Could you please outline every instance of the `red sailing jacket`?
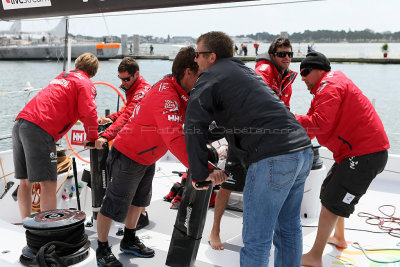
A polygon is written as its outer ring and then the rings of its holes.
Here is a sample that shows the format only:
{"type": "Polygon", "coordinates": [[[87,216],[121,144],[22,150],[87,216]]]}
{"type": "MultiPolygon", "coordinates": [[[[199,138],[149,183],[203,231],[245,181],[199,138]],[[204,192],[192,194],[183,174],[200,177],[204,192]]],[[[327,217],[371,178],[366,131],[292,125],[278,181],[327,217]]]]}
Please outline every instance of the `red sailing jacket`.
{"type": "Polygon", "coordinates": [[[183,131],[183,126],[187,104],[189,97],[177,82],[175,76],[167,76],[152,87],[145,98],[137,105],[130,119],[121,130],[116,137],[113,144],[116,149],[131,159],[143,165],[150,165],[154,163],[164,155],[169,150],[188,168],[188,159],[186,151],[185,137],[183,131]]]}
{"type": "Polygon", "coordinates": [[[356,85],[340,71],[332,71],[326,73],[316,85],[311,92],[315,96],[311,103],[311,105],[307,115],[296,115],[297,119],[307,131],[310,138],[317,137],[319,143],[333,152],[335,162],[339,163],[345,158],[353,156],[358,156],[386,150],[390,147],[389,142],[382,123],[374,108],[368,99],[356,85]]]}
{"type": "Polygon", "coordinates": [[[271,89],[276,92],[277,96],[284,102],[286,106],[290,107],[290,100],[292,93],[292,84],[297,76],[297,72],[290,70],[286,72],[284,77],[280,74],[275,65],[270,60],[264,59],[257,62],[255,68],[256,73],[259,74],[271,89]]]}
{"type": "Polygon", "coordinates": [[[45,88],[38,93],[24,108],[18,115],[16,119],[21,118],[36,124],[52,136],[56,142],[73,126],[78,119],[83,122],[86,134],[86,139],[93,142],[98,138],[98,131],[97,114],[95,100],[97,93],[96,89],[86,72],[78,70],[74,70],[69,72],[64,72],[59,75],[45,88]]]}
{"type": "Polygon", "coordinates": [[[118,133],[124,126],[131,116],[133,111],[137,105],[151,88],[151,85],[140,75],[138,79],[126,94],[127,102],[126,106],[124,109],[109,115],[110,116],[106,116],[113,121],[112,125],[100,136],[105,138],[109,141],[115,138],[118,133]]]}

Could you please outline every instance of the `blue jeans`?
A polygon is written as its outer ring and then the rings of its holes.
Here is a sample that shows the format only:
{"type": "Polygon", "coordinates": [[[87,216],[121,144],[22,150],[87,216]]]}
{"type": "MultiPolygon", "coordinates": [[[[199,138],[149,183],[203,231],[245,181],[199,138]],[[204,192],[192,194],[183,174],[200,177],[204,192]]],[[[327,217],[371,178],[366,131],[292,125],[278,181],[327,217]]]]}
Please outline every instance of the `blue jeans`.
{"type": "Polygon", "coordinates": [[[240,267],[248,266],[255,267],[268,266],[272,239],[275,247],[274,266],[291,267],[289,266],[297,267],[301,265],[302,249],[302,230],[300,218],[300,213],[305,181],[311,170],[313,159],[313,151],[309,148],[298,152],[266,158],[250,165],[247,175],[245,187],[243,193],[244,200],[243,223],[242,235],[244,246],[240,252],[240,267]]]}

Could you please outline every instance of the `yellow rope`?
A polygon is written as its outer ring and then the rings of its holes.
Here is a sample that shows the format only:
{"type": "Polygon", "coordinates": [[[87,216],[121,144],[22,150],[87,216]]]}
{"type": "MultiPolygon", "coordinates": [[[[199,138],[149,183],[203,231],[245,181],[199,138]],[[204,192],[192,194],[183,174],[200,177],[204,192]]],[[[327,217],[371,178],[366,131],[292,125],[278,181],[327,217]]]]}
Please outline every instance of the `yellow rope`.
{"type": "Polygon", "coordinates": [[[40,212],[40,193],[41,189],[40,187],[40,183],[36,182],[35,182],[32,187],[32,197],[33,195],[32,202],[32,212],[40,212]]]}
{"type": "Polygon", "coordinates": [[[5,177],[6,177],[4,172],[3,163],[2,165],[2,161],[0,158],[0,164],[3,176],[0,178],[3,178],[5,182],[6,187],[7,185],[7,181],[5,177]]]}

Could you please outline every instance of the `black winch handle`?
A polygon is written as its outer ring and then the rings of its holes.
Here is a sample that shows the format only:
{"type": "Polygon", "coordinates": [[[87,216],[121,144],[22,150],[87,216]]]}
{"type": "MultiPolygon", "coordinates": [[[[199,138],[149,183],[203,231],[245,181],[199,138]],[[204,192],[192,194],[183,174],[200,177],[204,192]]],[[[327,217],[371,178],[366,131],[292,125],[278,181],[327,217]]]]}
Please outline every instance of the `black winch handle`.
{"type": "Polygon", "coordinates": [[[198,181],[200,182],[196,182],[195,185],[197,188],[200,188],[208,186],[212,184],[212,181],[198,181]]]}
{"type": "Polygon", "coordinates": [[[87,146],[95,147],[95,143],[93,142],[87,142],[86,145],[87,146]]]}
{"type": "MultiPolygon", "coordinates": [[[[198,188],[204,187],[208,186],[212,184],[212,181],[198,181],[200,182],[196,182],[195,185],[198,188]]],[[[221,170],[221,169],[209,161],[208,160],[208,164],[214,168],[216,170],[221,170]]],[[[233,176],[231,174],[224,171],[228,177],[229,177],[233,176]]]]}
{"type": "Polygon", "coordinates": [[[173,171],[171,172],[174,174],[178,174],[180,178],[181,176],[182,178],[183,173],[184,174],[188,172],[173,171]]]}
{"type": "Polygon", "coordinates": [[[77,178],[77,170],[75,157],[72,157],[72,162],[74,178],[75,185],[76,191],[77,202],[78,210],[82,211],[81,210],[81,206],[79,194],[79,184],[77,178]]]}
{"type": "MultiPolygon", "coordinates": [[[[95,147],[95,143],[93,142],[88,142],[87,141],[86,146],[95,147]]],[[[103,148],[106,148],[108,146],[108,142],[104,142],[106,143],[103,143],[103,148]]]]}

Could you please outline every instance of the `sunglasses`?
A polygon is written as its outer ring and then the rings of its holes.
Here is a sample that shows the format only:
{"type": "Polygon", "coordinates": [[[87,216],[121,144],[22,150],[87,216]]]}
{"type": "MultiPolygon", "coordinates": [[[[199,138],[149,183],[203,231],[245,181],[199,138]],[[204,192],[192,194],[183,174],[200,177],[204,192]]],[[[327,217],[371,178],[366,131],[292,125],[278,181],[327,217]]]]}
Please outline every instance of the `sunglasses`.
{"type": "Polygon", "coordinates": [[[198,58],[200,54],[212,53],[212,51],[198,51],[200,52],[195,52],[195,58],[198,58]]]}
{"type": "Polygon", "coordinates": [[[118,74],[118,78],[122,80],[123,82],[127,82],[130,81],[131,77],[132,76],[130,76],[123,78],[121,78],[118,74]]]}
{"type": "Polygon", "coordinates": [[[279,57],[281,58],[285,58],[288,54],[289,58],[293,58],[294,52],[280,51],[279,52],[275,52],[274,55],[279,57]]]}
{"type": "Polygon", "coordinates": [[[300,73],[300,75],[303,77],[307,77],[305,76],[309,75],[312,70],[312,68],[307,68],[303,69],[300,73]]]}

